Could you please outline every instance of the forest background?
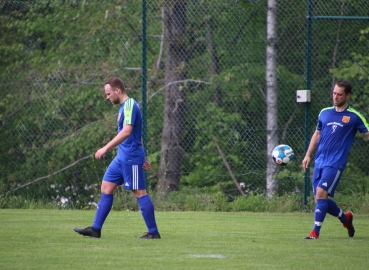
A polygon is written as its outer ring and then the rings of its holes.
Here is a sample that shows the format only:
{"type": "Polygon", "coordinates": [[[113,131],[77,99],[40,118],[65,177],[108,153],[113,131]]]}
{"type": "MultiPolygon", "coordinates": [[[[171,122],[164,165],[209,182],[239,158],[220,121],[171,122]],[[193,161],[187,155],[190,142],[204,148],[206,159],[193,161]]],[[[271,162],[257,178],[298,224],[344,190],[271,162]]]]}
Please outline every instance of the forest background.
{"type": "MultiPolygon", "coordinates": [[[[369,22],[367,1],[335,0],[317,1],[227,0],[174,0],[52,1],[0,1],[0,166],[0,207],[17,207],[25,201],[46,201],[64,208],[85,208],[95,205],[100,192],[101,177],[116,152],[112,151],[101,161],[94,160],[92,154],[116,134],[117,108],[104,100],[103,87],[105,80],[112,76],[120,76],[125,82],[129,95],[139,101],[144,114],[146,152],[152,167],[147,174],[148,187],[159,201],[169,197],[194,210],[201,209],[202,203],[211,200],[215,206],[211,210],[231,210],[220,206],[228,202],[237,202],[241,205],[235,210],[247,210],[246,198],[256,198],[261,210],[270,197],[291,196],[303,209],[310,196],[310,172],[303,174],[301,162],[321,109],[332,105],[331,92],[335,79],[346,79],[352,83],[354,91],[350,103],[369,120],[369,57],[368,52],[369,22]],[[277,167],[270,157],[272,148],[281,143],[291,145],[297,158],[286,167],[277,167]],[[311,103],[296,103],[296,90],[311,89],[311,103]]],[[[339,187],[338,194],[367,198],[369,184],[368,145],[364,136],[357,135],[349,159],[348,165],[339,187]]],[[[120,207],[130,209],[136,208],[122,195],[125,203],[120,207]]]]}

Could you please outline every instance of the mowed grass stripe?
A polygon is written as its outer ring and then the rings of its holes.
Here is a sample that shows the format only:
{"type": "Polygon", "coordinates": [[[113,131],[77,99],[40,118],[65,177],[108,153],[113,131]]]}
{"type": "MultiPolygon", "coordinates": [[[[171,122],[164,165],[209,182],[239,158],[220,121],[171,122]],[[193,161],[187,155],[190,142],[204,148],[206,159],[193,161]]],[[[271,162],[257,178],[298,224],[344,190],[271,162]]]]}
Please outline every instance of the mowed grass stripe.
{"type": "Polygon", "coordinates": [[[313,214],[297,213],[280,214],[270,213],[252,213],[190,212],[157,212],[156,216],[162,240],[143,240],[138,238],[146,231],[140,212],[112,211],[108,217],[103,229],[101,239],[83,237],[73,231],[73,227],[83,227],[91,225],[95,211],[43,210],[0,210],[0,269],[234,269],[312,269],[317,267],[321,269],[339,269],[349,264],[350,269],[367,269],[367,254],[369,250],[369,217],[362,215],[355,215],[354,224],[357,232],[354,238],[349,238],[346,231],[335,217],[327,217],[319,240],[305,240],[304,236],[311,231],[313,220],[313,214]]]}

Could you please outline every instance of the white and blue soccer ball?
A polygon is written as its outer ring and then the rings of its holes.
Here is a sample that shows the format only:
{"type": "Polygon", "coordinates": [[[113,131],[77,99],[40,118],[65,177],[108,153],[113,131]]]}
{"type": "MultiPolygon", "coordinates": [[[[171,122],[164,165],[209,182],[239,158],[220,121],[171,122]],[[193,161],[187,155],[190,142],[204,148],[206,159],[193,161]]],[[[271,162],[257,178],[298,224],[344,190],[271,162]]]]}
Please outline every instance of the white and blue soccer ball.
{"type": "Polygon", "coordinates": [[[294,158],[295,157],[294,154],[293,150],[290,146],[283,144],[282,144],[275,147],[272,152],[272,157],[276,164],[283,166],[285,166],[291,162],[294,158]]]}

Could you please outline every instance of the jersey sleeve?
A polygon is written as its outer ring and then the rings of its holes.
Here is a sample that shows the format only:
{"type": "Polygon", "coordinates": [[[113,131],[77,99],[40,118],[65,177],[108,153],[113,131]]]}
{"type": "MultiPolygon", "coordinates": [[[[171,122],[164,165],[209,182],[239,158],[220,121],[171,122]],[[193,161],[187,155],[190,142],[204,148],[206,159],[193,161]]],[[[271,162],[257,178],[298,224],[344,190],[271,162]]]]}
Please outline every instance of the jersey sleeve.
{"type": "Polygon", "coordinates": [[[356,128],[356,129],[362,133],[365,133],[369,131],[369,125],[365,118],[361,113],[356,110],[352,108],[349,108],[349,111],[357,115],[356,128]]]}
{"type": "Polygon", "coordinates": [[[358,118],[357,125],[356,126],[358,130],[362,133],[365,133],[369,131],[369,126],[365,118],[360,114],[358,114],[359,117],[358,118]]]}
{"type": "Polygon", "coordinates": [[[324,110],[323,108],[319,114],[316,127],[316,130],[321,130],[322,128],[322,114],[324,110]]]}
{"type": "Polygon", "coordinates": [[[134,99],[130,98],[126,101],[124,108],[124,120],[123,125],[127,125],[127,124],[131,125],[135,122],[136,114],[136,108],[135,104],[134,99]]]}

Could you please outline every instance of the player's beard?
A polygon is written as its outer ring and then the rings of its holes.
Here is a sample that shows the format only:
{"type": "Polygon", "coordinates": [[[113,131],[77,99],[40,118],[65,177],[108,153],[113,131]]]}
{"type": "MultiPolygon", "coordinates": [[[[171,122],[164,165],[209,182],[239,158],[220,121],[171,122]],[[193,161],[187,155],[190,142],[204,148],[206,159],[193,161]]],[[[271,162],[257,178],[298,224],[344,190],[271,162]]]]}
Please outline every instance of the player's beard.
{"type": "Polygon", "coordinates": [[[338,101],[334,100],[333,102],[336,107],[344,107],[346,103],[347,100],[338,101]]]}
{"type": "Polygon", "coordinates": [[[114,105],[121,103],[120,102],[119,98],[117,97],[115,98],[110,99],[111,103],[114,105]]]}

